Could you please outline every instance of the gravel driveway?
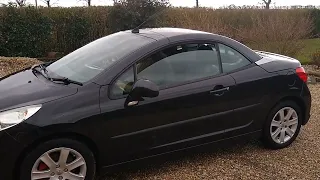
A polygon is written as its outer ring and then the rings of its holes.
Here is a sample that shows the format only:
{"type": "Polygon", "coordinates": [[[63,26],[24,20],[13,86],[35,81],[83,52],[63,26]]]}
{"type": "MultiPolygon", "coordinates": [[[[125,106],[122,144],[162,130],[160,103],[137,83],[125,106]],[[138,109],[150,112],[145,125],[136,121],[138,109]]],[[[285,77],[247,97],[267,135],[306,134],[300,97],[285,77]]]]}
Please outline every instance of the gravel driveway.
{"type": "MultiPolygon", "coordinates": [[[[309,85],[311,91],[313,100],[312,105],[312,115],[310,121],[307,126],[303,127],[301,133],[293,144],[289,148],[277,151],[264,149],[259,142],[253,142],[243,145],[236,145],[232,147],[216,150],[212,150],[208,148],[204,151],[187,153],[175,153],[174,155],[161,157],[160,163],[149,160],[141,166],[133,164],[125,167],[123,171],[119,169],[99,180],[123,180],[130,179],[143,180],[147,179],[154,180],[172,180],[176,179],[180,180],[207,179],[209,180],[214,179],[258,179],[287,179],[285,180],[298,179],[300,180],[307,179],[313,180],[320,179],[320,116],[320,84],[315,85],[309,85]]],[[[14,62],[14,66],[17,67],[17,63],[22,66],[26,66],[22,60],[16,59],[14,61],[4,60],[0,58],[0,77],[10,72],[18,69],[10,68],[10,62],[14,62]]],[[[37,63],[37,60],[28,60],[32,63],[37,63]]]]}

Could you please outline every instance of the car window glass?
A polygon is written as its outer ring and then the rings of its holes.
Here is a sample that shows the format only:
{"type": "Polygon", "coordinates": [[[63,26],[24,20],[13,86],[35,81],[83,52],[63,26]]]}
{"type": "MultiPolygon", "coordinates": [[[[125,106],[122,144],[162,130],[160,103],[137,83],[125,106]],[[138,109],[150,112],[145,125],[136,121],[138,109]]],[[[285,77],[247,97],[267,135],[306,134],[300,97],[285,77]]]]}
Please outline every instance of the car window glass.
{"type": "Polygon", "coordinates": [[[73,80],[78,81],[83,83],[88,81],[92,79],[98,75],[105,70],[109,68],[118,61],[127,55],[146,45],[152,41],[148,38],[141,36],[136,35],[132,33],[119,32],[99,39],[90,43],[79,49],[71,53],[57,61],[53,63],[47,67],[48,72],[73,80]]]}
{"type": "Polygon", "coordinates": [[[132,67],[129,69],[118,78],[113,85],[111,89],[111,95],[114,97],[120,97],[126,95],[128,95],[130,92],[134,83],[134,74],[133,67],[132,67]]]}
{"type": "Polygon", "coordinates": [[[251,64],[251,62],[241,54],[237,51],[229,47],[222,44],[219,44],[219,48],[222,64],[223,72],[225,72],[227,73],[235,70],[246,66],[250,64],[251,64]]]}
{"type": "Polygon", "coordinates": [[[163,50],[141,61],[137,65],[137,75],[138,79],[147,79],[155,83],[161,87],[166,87],[172,84],[181,83],[212,76],[216,75],[220,73],[218,56],[215,45],[205,44],[187,44],[185,45],[174,46],[163,50]]]}

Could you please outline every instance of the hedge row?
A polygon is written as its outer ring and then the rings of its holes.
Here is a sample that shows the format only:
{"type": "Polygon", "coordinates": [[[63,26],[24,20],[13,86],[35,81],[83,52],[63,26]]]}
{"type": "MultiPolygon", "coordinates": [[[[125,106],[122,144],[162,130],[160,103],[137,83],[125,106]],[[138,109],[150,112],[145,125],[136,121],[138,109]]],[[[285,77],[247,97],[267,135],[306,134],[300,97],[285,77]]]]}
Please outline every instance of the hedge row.
{"type": "MultiPolygon", "coordinates": [[[[116,6],[114,7],[93,7],[55,8],[44,8],[36,9],[32,7],[19,8],[9,7],[0,8],[0,56],[13,56],[44,57],[49,52],[61,52],[68,53],[96,39],[116,31],[133,28],[144,19],[154,12],[159,11],[157,8],[143,16],[134,10],[116,6]]],[[[262,49],[269,49],[262,46],[268,44],[265,42],[274,41],[280,41],[286,45],[287,42],[298,39],[309,37],[312,30],[314,35],[320,34],[320,10],[222,10],[202,9],[180,8],[170,8],[161,15],[154,21],[145,25],[148,27],[153,26],[160,27],[164,26],[171,27],[180,27],[204,30],[215,33],[223,34],[262,49]]],[[[291,53],[284,47],[273,50],[278,52],[285,51],[286,55],[291,53]]]]}
{"type": "Polygon", "coordinates": [[[320,37],[320,9],[313,9],[315,10],[311,10],[311,14],[314,19],[315,27],[313,34],[314,35],[318,37],[320,37]]]}

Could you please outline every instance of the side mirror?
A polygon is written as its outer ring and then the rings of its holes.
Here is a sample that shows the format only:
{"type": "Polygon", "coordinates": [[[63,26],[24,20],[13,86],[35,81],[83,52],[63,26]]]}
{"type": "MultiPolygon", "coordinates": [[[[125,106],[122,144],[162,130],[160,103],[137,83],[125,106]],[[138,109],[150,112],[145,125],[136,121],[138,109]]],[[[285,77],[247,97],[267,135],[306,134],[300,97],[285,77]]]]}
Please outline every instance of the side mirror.
{"type": "Polygon", "coordinates": [[[141,79],[136,82],[135,83],[132,88],[131,92],[130,92],[128,97],[126,101],[126,105],[129,106],[133,106],[138,104],[140,102],[138,101],[143,101],[145,97],[150,98],[157,97],[159,94],[159,87],[154,83],[148,80],[141,79]]]}

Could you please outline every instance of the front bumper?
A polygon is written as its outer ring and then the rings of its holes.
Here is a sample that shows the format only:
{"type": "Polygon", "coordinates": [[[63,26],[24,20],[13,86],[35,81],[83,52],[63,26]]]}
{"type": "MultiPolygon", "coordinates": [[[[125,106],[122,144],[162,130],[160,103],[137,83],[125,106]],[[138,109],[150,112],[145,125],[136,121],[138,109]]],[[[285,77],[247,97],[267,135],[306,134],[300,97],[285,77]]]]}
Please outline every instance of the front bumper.
{"type": "Polygon", "coordinates": [[[15,169],[16,164],[19,157],[23,149],[24,149],[22,144],[17,141],[6,132],[1,130],[0,135],[0,179],[3,180],[13,180],[19,172],[19,169],[15,169]]]}

